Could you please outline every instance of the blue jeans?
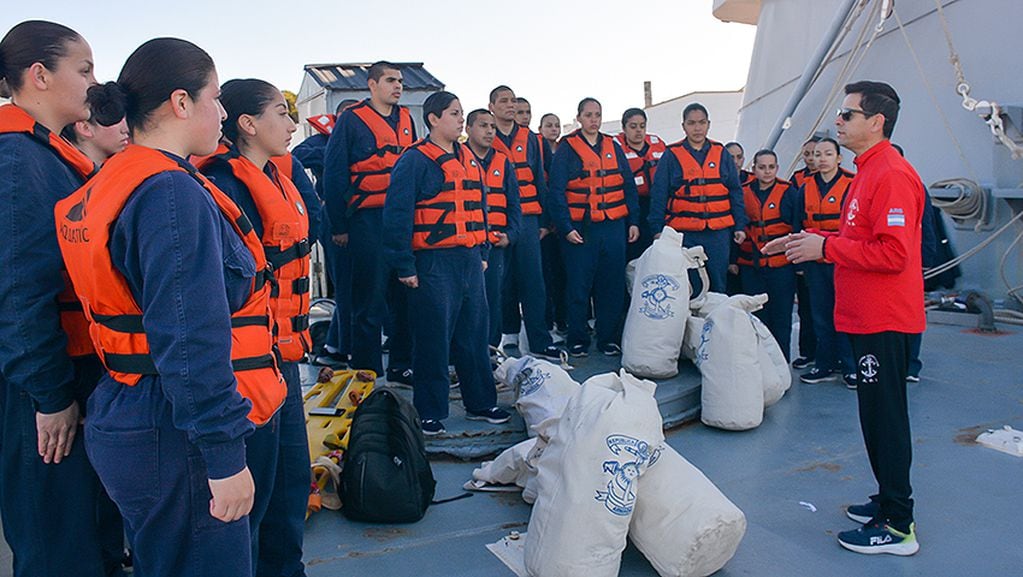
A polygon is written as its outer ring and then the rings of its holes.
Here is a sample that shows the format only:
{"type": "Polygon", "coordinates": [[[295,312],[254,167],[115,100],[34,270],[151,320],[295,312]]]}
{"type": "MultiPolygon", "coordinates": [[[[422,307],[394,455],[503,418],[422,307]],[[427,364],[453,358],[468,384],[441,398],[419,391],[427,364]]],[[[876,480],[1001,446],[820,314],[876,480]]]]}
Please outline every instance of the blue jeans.
{"type": "Polygon", "coordinates": [[[461,392],[466,410],[481,412],[496,406],[496,393],[487,344],[488,314],[480,249],[476,247],[420,250],[415,252],[418,288],[410,290],[410,303],[417,314],[414,326],[416,347],[413,362],[414,404],[422,419],[446,419],[449,412],[449,358],[459,375],[461,392]]]}
{"type": "Polygon", "coordinates": [[[813,360],[816,359],[818,340],[816,334],[812,311],[813,304],[806,273],[796,276],[797,304],[797,311],[800,322],[800,330],[798,342],[798,356],[813,360]]]}
{"type": "Polygon", "coordinates": [[[803,265],[809,293],[814,329],[817,339],[815,364],[817,368],[823,371],[831,371],[841,369],[846,375],[855,372],[856,368],[848,335],[836,332],[834,324],[835,291],[834,284],[834,264],[811,262],[803,265]]]}
{"type": "Polygon", "coordinates": [[[567,283],[568,345],[589,347],[590,342],[587,321],[591,293],[594,301],[595,328],[598,347],[617,342],[619,338],[618,332],[625,300],[626,220],[620,219],[589,224],[579,231],[585,241],[581,244],[573,244],[564,239],[563,244],[567,283]]]}
{"type": "MultiPolygon", "coordinates": [[[[707,258],[706,269],[710,283],[710,291],[726,294],[727,288],[727,269],[729,262],[729,257],[733,236],[731,229],[717,230],[683,231],[683,247],[703,246],[707,258]]],[[[701,288],[697,271],[689,270],[689,276],[693,295],[699,294],[701,288]]]]}
{"type": "Polygon", "coordinates": [[[537,352],[542,351],[553,343],[546,326],[546,306],[547,300],[542,267],[539,234],[539,215],[522,215],[518,239],[506,250],[504,291],[502,297],[503,319],[503,332],[510,334],[518,334],[523,320],[531,350],[537,352]],[[521,303],[521,316],[518,310],[521,303]]]}
{"type": "Polygon", "coordinates": [[[768,294],[768,301],[757,314],[764,322],[778,343],[786,359],[790,358],[792,323],[792,312],[796,288],[795,269],[790,265],[775,268],[740,265],[740,277],[744,293],[752,295],[763,293],[768,294]]]}
{"type": "MultiPolygon", "coordinates": [[[[387,320],[390,308],[398,319],[408,319],[407,292],[384,263],[382,237],[382,209],[360,209],[353,214],[349,221],[349,250],[351,261],[352,344],[351,363],[352,368],[374,370],[379,376],[384,372],[381,345],[382,328],[387,320]]],[[[388,368],[402,370],[410,366],[412,346],[410,322],[395,322],[391,339],[388,368]]]]}
{"type": "MultiPolygon", "coordinates": [[[[252,577],[250,528],[247,516],[226,524],[210,515],[211,496],[205,460],[197,447],[188,440],[187,434],[173,425],[170,405],[159,388],[150,383],[129,388],[104,378],[89,400],[89,416],[85,429],[85,447],[99,477],[124,517],[128,539],[132,546],[135,574],[140,576],[187,575],[191,577],[252,577]]],[[[81,575],[80,570],[69,573],[52,573],[81,575]]]]}
{"type": "MultiPolygon", "coordinates": [[[[284,363],[280,366],[288,388],[286,401],[273,423],[277,430],[267,436],[276,439],[275,467],[270,470],[268,463],[256,463],[252,458],[248,459],[250,469],[254,475],[257,468],[268,470],[268,474],[260,474],[265,487],[268,480],[273,484],[269,495],[256,495],[261,504],[262,518],[250,517],[257,577],[304,577],[305,573],[302,561],[304,525],[310,485],[309,450],[298,363],[284,363]]],[[[249,438],[248,449],[254,449],[253,441],[268,424],[249,438]]]]}
{"type": "Polygon", "coordinates": [[[488,267],[484,274],[486,298],[488,305],[488,344],[496,347],[500,343],[502,324],[502,289],[505,273],[505,264],[506,248],[491,247],[488,258],[488,267]]]}
{"type": "Polygon", "coordinates": [[[58,464],[44,464],[37,448],[36,412],[29,394],[0,377],[0,427],[0,510],[2,514],[4,536],[13,554],[13,574],[17,577],[47,577],[59,575],[94,577],[121,575],[120,567],[124,538],[120,514],[105,493],[87,456],[83,429],[79,428],[70,453],[58,464]]]}
{"type": "Polygon", "coordinates": [[[910,334],[909,351],[909,375],[919,377],[922,367],[922,362],[920,359],[920,355],[922,343],[922,333],[910,334]]]}

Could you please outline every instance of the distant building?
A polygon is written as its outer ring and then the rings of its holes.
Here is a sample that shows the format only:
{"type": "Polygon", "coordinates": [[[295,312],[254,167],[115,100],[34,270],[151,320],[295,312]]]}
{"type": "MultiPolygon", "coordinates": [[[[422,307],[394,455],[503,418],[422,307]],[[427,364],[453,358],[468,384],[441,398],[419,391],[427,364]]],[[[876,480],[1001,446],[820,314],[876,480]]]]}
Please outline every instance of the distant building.
{"type": "MultiPolygon", "coordinates": [[[[669,143],[681,140],[684,136],[681,125],[681,115],[686,106],[697,101],[708,109],[711,122],[709,138],[723,143],[734,139],[737,132],[738,118],[743,96],[743,89],[732,91],[704,91],[694,92],[644,107],[647,117],[647,132],[656,134],[669,143]]],[[[621,132],[621,111],[615,114],[602,124],[601,129],[604,133],[615,134],[621,132]]]]}
{"type": "MultiPolygon", "coordinates": [[[[333,113],[339,103],[346,99],[362,100],[369,97],[367,85],[367,72],[372,63],[343,63],[341,64],[313,64],[305,66],[303,80],[295,102],[305,136],[312,135],[312,130],[304,120],[315,115],[333,113]]],[[[444,89],[444,84],[425,69],[422,63],[395,63],[402,72],[405,89],[400,103],[409,108],[416,125],[417,133],[421,136],[425,135],[426,131],[422,121],[422,104],[430,94],[444,89]]]]}

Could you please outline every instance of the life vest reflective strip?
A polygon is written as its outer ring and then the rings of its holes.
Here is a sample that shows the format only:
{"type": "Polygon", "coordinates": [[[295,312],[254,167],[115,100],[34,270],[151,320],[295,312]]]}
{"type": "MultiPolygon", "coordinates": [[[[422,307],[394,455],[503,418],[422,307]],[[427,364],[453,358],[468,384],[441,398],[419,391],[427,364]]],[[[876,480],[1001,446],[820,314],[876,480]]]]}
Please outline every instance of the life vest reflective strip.
{"type": "Polygon", "coordinates": [[[407,108],[399,106],[399,119],[397,131],[390,125],[387,120],[372,108],[367,100],[344,110],[357,116],[373,134],[375,139],[375,149],[368,158],[352,163],[349,168],[351,185],[354,191],[348,203],[349,214],[363,208],[383,208],[392,169],[401,153],[413,143],[413,121],[407,108]]]}
{"type": "Polygon", "coordinates": [[[683,180],[681,186],[670,194],[667,206],[666,224],[679,231],[719,230],[729,228],[734,225],[728,188],[723,183],[720,172],[721,163],[724,147],[718,142],[708,141],[710,146],[702,167],[680,141],[667,147],[676,158],[683,172],[683,180]]]}
{"type": "Polygon", "coordinates": [[[508,221],[507,212],[507,195],[504,186],[507,157],[502,153],[494,150],[490,157],[489,163],[484,165],[470,150],[464,147],[463,151],[468,162],[466,188],[471,190],[480,189],[486,200],[486,222],[488,234],[488,240],[492,243],[496,243],[500,240],[495,233],[499,232],[506,233],[508,221]],[[482,180],[476,180],[476,174],[477,169],[481,176],[482,180]]]}
{"type": "Polygon", "coordinates": [[[57,203],[55,211],[58,227],[58,241],[77,293],[83,303],[92,341],[109,374],[121,384],[135,386],[143,375],[158,375],[143,327],[143,312],[135,300],[127,281],[113,264],[109,249],[110,234],[123,208],[134,192],[146,179],[164,172],[179,171],[188,173],[205,189],[254,257],[257,271],[249,298],[231,317],[232,363],[238,392],[253,403],[248,418],[258,425],[267,422],[283,403],[287,391],[279,373],[277,354],[272,338],[273,316],[269,298],[272,278],[261,242],[255,234],[250,221],[232,200],[191,166],[152,149],[132,145],[109,160],[97,175],[69,197],[57,203]]]}
{"type": "Polygon", "coordinates": [[[453,154],[446,151],[427,139],[423,139],[413,147],[439,165],[444,175],[444,181],[437,195],[428,199],[418,200],[415,205],[412,244],[413,250],[479,246],[487,240],[482,189],[471,185],[481,181],[479,167],[471,153],[455,142],[453,154]]]}
{"type": "Polygon", "coordinates": [[[510,146],[505,144],[500,135],[495,137],[492,146],[511,160],[515,170],[519,188],[521,212],[524,215],[542,215],[542,208],[540,204],[536,183],[538,176],[534,174],[528,158],[528,140],[533,133],[527,128],[521,127],[516,124],[513,128],[512,141],[510,146]]]}
{"type": "Polygon", "coordinates": [[[804,186],[804,214],[803,227],[827,231],[838,231],[846,193],[853,179],[843,172],[839,172],[823,199],[816,178],[809,178],[804,186]]]}
{"type": "Polygon", "coordinates": [[[624,175],[619,166],[614,141],[610,136],[599,134],[600,144],[599,155],[587,142],[581,132],[577,130],[564,138],[582,162],[582,171],[577,177],[570,180],[566,187],[566,196],[570,217],[573,222],[595,222],[610,221],[624,218],[629,215],[624,190],[624,175]]]}
{"type": "MultiPolygon", "coordinates": [[[[21,133],[26,134],[45,145],[84,182],[94,174],[96,169],[95,164],[83,153],[72,144],[35,121],[26,111],[13,104],[0,106],[0,133],[21,133]]],[[[66,271],[62,269],[61,274],[64,282],[64,286],[57,299],[61,327],[67,336],[66,350],[69,356],[78,358],[96,353],[88,334],[88,323],[66,271]]]]}
{"type": "Polygon", "coordinates": [[[621,146],[628,162],[633,175],[639,196],[649,196],[649,192],[656,170],[656,166],[666,150],[666,146],[662,140],[655,135],[646,135],[644,146],[641,150],[637,151],[628,144],[623,131],[615,137],[621,146]]]}
{"type": "Polygon", "coordinates": [[[790,188],[790,183],[777,179],[768,194],[765,204],[752,189],[756,181],[743,186],[745,209],[750,221],[746,228],[747,239],[740,245],[737,263],[741,265],[776,268],[788,265],[788,261],[783,253],[772,255],[762,255],[759,249],[768,242],[792,232],[792,227],[782,220],[781,204],[785,193],[790,188]]]}
{"type": "Polygon", "coordinates": [[[300,194],[294,184],[277,169],[281,163],[291,167],[290,154],[270,159],[276,173],[273,179],[233,149],[217,157],[229,165],[233,174],[249,189],[263,225],[262,242],[267,261],[271,264],[276,283],[271,288],[270,300],[276,322],[276,342],[284,361],[298,362],[311,350],[311,338],[309,334],[310,255],[311,249],[307,211],[300,194]]]}

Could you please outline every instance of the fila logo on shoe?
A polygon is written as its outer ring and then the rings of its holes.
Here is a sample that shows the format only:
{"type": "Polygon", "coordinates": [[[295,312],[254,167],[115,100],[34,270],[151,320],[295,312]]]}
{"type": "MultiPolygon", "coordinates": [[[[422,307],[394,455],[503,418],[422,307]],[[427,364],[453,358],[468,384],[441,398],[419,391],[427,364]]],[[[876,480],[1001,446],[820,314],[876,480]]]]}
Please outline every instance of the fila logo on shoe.
{"type": "Polygon", "coordinates": [[[891,534],[886,534],[883,536],[874,536],[870,537],[870,546],[883,545],[889,543],[893,541],[891,534]]]}

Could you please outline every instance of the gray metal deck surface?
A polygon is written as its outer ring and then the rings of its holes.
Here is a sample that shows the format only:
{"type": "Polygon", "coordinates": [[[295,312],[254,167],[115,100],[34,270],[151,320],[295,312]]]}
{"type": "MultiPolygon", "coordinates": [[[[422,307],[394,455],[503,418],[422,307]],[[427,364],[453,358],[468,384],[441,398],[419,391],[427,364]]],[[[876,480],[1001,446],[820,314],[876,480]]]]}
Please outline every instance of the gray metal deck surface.
{"type": "MultiPolygon", "coordinates": [[[[861,556],[841,549],[835,541],[835,532],[856,527],[843,515],[843,506],[864,499],[874,489],[858,426],[855,393],[838,384],[796,385],[779,404],[769,409],[761,428],[741,433],[718,431],[694,422],[669,432],[668,442],[707,474],[748,516],[749,529],[736,555],[718,576],[980,576],[1023,575],[1023,548],[1019,547],[1019,530],[1023,509],[1019,486],[1023,476],[1023,460],[972,444],[972,439],[985,429],[1007,424],[1023,430],[1023,335],[980,336],[956,327],[933,325],[924,337],[922,383],[910,385],[914,454],[913,478],[921,552],[911,558],[861,556]],[[816,513],[798,503],[802,501],[814,504],[816,513]]],[[[471,498],[432,507],[420,523],[400,526],[377,526],[348,522],[340,513],[322,512],[309,521],[305,548],[309,577],[369,575],[437,577],[513,575],[484,546],[514,531],[525,531],[530,511],[517,494],[476,494],[471,498]]],[[[438,498],[457,495],[476,463],[445,459],[434,461],[438,498]]],[[[631,546],[622,562],[622,576],[652,576],[657,574],[631,546]]],[[[579,377],[616,368],[605,358],[592,356],[576,370],[579,377]]]]}
{"type": "MultiPolygon", "coordinates": [[[[735,556],[718,575],[725,576],[1010,576],[1023,575],[1023,551],[1018,542],[1023,509],[1020,493],[1023,460],[972,444],[979,431],[1007,424],[1023,430],[1023,333],[981,337],[957,327],[933,325],[924,337],[922,382],[910,385],[914,449],[913,477],[921,551],[913,558],[868,557],[846,552],[835,543],[835,533],[856,526],[843,516],[843,506],[863,500],[874,488],[859,432],[854,393],[837,384],[795,385],[781,402],[768,410],[763,425],[756,430],[732,434],[692,423],[668,432],[668,442],[706,473],[747,515],[749,529],[735,556]],[[798,502],[812,503],[818,511],[812,512],[798,502]]],[[[307,526],[305,551],[309,577],[362,576],[440,577],[513,575],[483,546],[527,527],[530,511],[517,494],[490,493],[431,507],[423,521],[412,525],[380,526],[352,523],[336,512],[323,511],[312,518],[307,526]]],[[[434,461],[438,498],[456,495],[476,464],[445,457],[434,461]]],[[[622,563],[622,576],[655,576],[655,572],[636,550],[630,547],[622,563]]],[[[576,379],[617,368],[610,359],[594,356],[577,364],[576,379]]],[[[10,575],[9,551],[0,552],[0,575],[10,575]]],[[[455,431],[461,426],[454,411],[448,427],[455,431]]],[[[696,374],[687,370],[679,379],[688,383],[696,374]]]]}

